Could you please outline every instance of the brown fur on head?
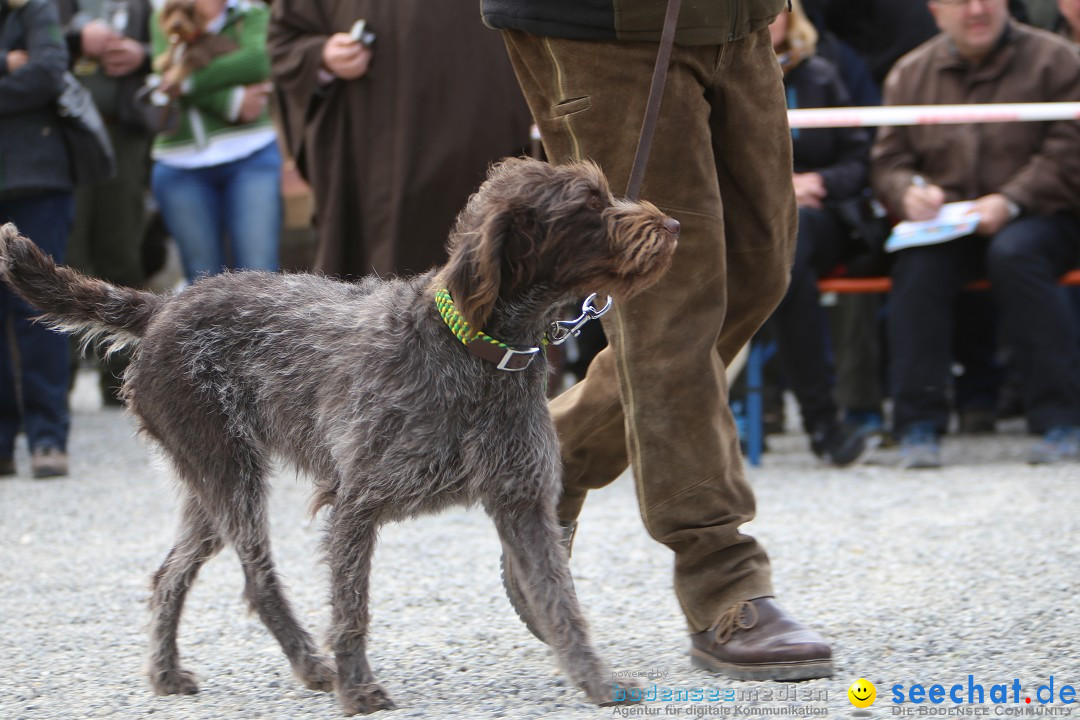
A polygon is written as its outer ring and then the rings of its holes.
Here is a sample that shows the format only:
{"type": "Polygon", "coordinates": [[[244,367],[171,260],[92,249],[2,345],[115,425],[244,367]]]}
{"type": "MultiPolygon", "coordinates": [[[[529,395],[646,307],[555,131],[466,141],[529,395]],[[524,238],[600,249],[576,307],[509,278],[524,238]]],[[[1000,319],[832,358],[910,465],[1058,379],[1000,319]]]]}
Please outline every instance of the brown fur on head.
{"type": "Polygon", "coordinates": [[[188,75],[206,66],[216,57],[237,49],[237,44],[229,38],[205,32],[206,27],[212,18],[206,17],[194,0],[167,0],[158,15],[158,22],[163,32],[169,40],[169,48],[154,60],[154,70],[165,76],[166,84],[178,86],[188,75]]]}
{"type": "Polygon", "coordinates": [[[615,199],[606,179],[599,167],[590,161],[557,166],[531,159],[506,159],[491,168],[487,178],[458,217],[449,245],[450,260],[437,276],[437,282],[448,289],[458,309],[474,329],[483,329],[499,299],[514,300],[527,290],[541,285],[568,294],[606,293],[624,298],[654,283],[670,265],[679,226],[650,203],[615,199]]]}
{"type": "Polygon", "coordinates": [[[205,18],[197,6],[195,0],[167,0],[160,12],[158,18],[159,25],[171,44],[193,42],[203,31],[210,18],[205,18]]]}

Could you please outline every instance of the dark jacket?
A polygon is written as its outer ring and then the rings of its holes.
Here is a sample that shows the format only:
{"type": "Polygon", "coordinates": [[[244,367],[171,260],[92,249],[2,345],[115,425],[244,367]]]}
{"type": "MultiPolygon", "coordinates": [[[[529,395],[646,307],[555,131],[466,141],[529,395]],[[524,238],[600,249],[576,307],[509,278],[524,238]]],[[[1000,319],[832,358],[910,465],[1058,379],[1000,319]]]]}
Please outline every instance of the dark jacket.
{"type": "MultiPolygon", "coordinates": [[[[127,4],[128,10],[128,21],[123,34],[139,42],[143,46],[146,56],[144,63],[133,72],[122,77],[110,77],[95,63],[89,73],[82,72],[80,66],[76,64],[76,74],[84,85],[91,91],[96,105],[106,122],[117,123],[134,130],[145,130],[141,115],[135,108],[134,94],[143,84],[151,68],[152,57],[149,26],[152,9],[149,0],[129,0],[127,4]]],[[[78,0],[54,0],[59,10],[61,24],[65,33],[70,56],[73,63],[82,55],[81,42],[81,30],[95,17],[85,11],[89,3],[78,0]]]]}
{"type": "MultiPolygon", "coordinates": [[[[1002,193],[1028,211],[1044,214],[1066,211],[1080,215],[1080,124],[1073,120],[1046,122],[1022,122],[969,125],[935,125],[881,128],[872,153],[873,188],[892,210],[900,209],[903,195],[916,173],[944,189],[948,201],[971,200],[993,193],[1002,193]]],[[[885,105],[1000,103],[1080,102],[1080,58],[1068,42],[1048,32],[1010,22],[998,47],[977,67],[959,57],[947,35],[939,35],[902,58],[888,76],[885,91],[885,105]]]]}
{"type": "MultiPolygon", "coordinates": [[[[805,4],[808,12],[822,13],[827,27],[868,60],[874,80],[880,85],[897,59],[938,33],[938,28],[924,0],[816,0],[805,4]]],[[[1027,15],[1023,0],[1009,0],[1008,5],[1013,16],[1026,23],[1027,15]]]]}
{"type": "MultiPolygon", "coordinates": [[[[666,0],[482,0],[481,5],[484,22],[491,28],[520,30],[534,35],[586,40],[659,41],[667,4],[666,0]]],[[[787,6],[787,0],[691,0],[682,4],[675,40],[677,44],[694,45],[719,44],[738,40],[767,25],[787,6]]]]}
{"type": "Polygon", "coordinates": [[[32,192],[71,190],[73,185],[66,147],[60,131],[55,101],[61,90],[68,57],[55,8],[49,0],[0,0],[0,198],[32,192]],[[10,50],[25,50],[29,56],[29,62],[13,74],[7,72],[6,54],[10,50]]]}
{"type": "MultiPolygon", "coordinates": [[[[835,202],[859,195],[867,185],[870,141],[869,133],[863,128],[803,128],[793,130],[793,152],[795,173],[816,172],[822,176],[828,193],[826,201],[835,202]]],[[[823,58],[810,56],[788,72],[784,79],[788,108],[807,108],[845,107],[851,104],[849,95],[841,80],[835,66],[823,58]]]]}
{"type": "Polygon", "coordinates": [[[422,272],[445,261],[444,243],[456,216],[483,179],[490,163],[504,156],[519,154],[528,144],[531,119],[500,37],[477,22],[474,0],[274,0],[268,38],[274,80],[283,100],[286,136],[299,167],[313,188],[319,241],[315,267],[326,274],[356,277],[371,274],[422,272]],[[370,71],[361,79],[320,84],[322,49],[329,34],[347,31],[357,18],[365,18],[376,37],[370,71]]]}

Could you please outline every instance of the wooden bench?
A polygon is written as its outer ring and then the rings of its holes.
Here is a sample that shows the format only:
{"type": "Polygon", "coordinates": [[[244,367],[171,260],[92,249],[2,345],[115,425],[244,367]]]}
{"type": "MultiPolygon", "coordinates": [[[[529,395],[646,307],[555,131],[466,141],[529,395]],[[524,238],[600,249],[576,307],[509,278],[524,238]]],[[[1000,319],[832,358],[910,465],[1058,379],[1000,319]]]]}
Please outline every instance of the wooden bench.
{"type": "MultiPolygon", "coordinates": [[[[819,281],[818,285],[820,293],[839,293],[843,294],[862,293],[886,293],[891,291],[892,287],[891,277],[871,277],[859,278],[837,277],[828,277],[819,281]]],[[[1080,268],[1070,271],[1063,276],[1060,281],[1061,285],[1080,286],[1080,268]]],[[[988,280],[981,280],[966,285],[965,290],[986,290],[990,288],[988,280]]]]}
{"type": "MultiPolygon", "coordinates": [[[[763,402],[762,393],[764,364],[772,354],[772,350],[752,341],[746,361],[747,382],[745,419],[747,460],[752,466],[760,466],[764,443],[763,420],[763,402]]],[[[854,294],[859,293],[889,293],[892,288],[891,277],[828,277],[820,280],[818,284],[820,293],[854,294]]],[[[1080,267],[1061,276],[1060,284],[1068,286],[1080,286],[1080,267]]],[[[967,284],[964,290],[987,290],[990,286],[986,279],[967,284]]]]}

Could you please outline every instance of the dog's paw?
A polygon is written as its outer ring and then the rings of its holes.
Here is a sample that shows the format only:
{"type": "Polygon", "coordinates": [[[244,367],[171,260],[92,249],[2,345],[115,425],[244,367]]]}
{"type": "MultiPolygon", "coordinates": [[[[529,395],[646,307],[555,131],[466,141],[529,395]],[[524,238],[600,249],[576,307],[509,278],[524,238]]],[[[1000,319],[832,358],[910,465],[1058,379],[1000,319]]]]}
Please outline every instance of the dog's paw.
{"type": "Polygon", "coordinates": [[[151,671],[150,676],[150,681],[155,693],[161,695],[169,695],[178,694],[189,695],[198,693],[199,687],[194,673],[180,668],[174,668],[169,670],[151,671]]]}
{"type": "Polygon", "coordinates": [[[595,681],[591,681],[582,688],[590,701],[602,707],[637,703],[642,701],[643,695],[642,685],[635,679],[620,679],[616,682],[610,679],[600,678],[595,681]]]}
{"type": "Polygon", "coordinates": [[[322,657],[312,656],[307,661],[304,666],[296,669],[295,674],[308,689],[326,692],[333,691],[337,675],[336,667],[332,661],[322,657]]]}
{"type": "Polygon", "coordinates": [[[395,710],[396,706],[390,698],[388,694],[379,684],[372,682],[350,688],[338,690],[338,697],[341,705],[346,715],[367,714],[381,710],[395,710]]]}

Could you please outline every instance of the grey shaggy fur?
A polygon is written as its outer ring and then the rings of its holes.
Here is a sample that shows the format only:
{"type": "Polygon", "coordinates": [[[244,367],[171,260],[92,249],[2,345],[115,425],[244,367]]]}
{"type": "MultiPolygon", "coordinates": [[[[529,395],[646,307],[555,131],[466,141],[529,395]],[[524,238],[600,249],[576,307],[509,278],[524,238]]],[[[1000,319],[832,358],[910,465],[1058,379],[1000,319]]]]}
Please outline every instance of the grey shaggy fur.
{"type": "Polygon", "coordinates": [[[439,317],[433,295],[447,287],[471,325],[514,346],[537,346],[562,304],[595,289],[621,297],[654,282],[670,264],[679,225],[648,204],[614,199],[599,168],[588,164],[557,166],[518,158],[498,163],[462,212],[450,240],[448,265],[418,277],[345,283],[313,275],[240,272],[207,277],[170,298],[110,285],[56,265],[10,224],[0,228],[0,276],[57,327],[136,347],[122,391],[145,433],[157,440],[175,467],[184,500],[179,538],[153,579],[149,676],[157,693],[196,693],[196,678],[180,665],[176,633],[185,596],[202,564],[230,542],[244,567],[246,599],[280,643],[298,678],[311,689],[335,690],[347,715],[395,707],[376,680],[366,659],[369,568],[379,525],[456,505],[483,504],[520,576],[527,601],[569,678],[595,703],[611,703],[609,672],[589,643],[586,623],[577,602],[553,511],[560,485],[558,441],[545,401],[546,362],[541,356],[522,372],[506,372],[470,354],[439,317]],[[315,508],[329,506],[324,546],[331,573],[332,619],[328,640],[335,661],[324,658],[289,606],[272,563],[266,518],[267,476],[274,455],[316,478],[315,508]]]}

